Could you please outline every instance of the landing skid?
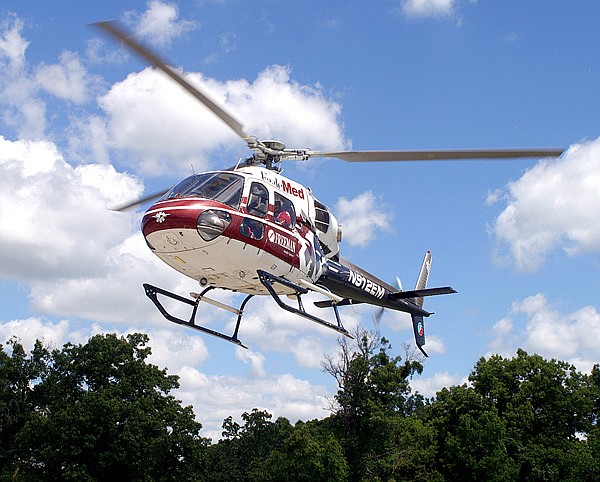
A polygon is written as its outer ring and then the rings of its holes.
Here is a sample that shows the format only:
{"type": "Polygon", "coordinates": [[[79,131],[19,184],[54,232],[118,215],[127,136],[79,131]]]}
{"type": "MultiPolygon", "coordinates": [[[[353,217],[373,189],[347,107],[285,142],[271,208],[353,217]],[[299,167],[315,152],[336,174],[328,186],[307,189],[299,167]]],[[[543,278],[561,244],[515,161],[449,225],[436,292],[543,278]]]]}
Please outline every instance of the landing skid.
{"type": "MultiPolygon", "coordinates": [[[[199,294],[191,293],[192,299],[185,298],[176,294],[146,283],[144,287],[146,294],[152,301],[159,311],[167,320],[179,325],[183,325],[209,335],[225,340],[243,348],[248,348],[237,338],[246,303],[255,295],[247,295],[238,309],[207,297],[206,293],[215,288],[211,286],[206,288],[199,294]],[[231,312],[237,315],[236,326],[231,336],[197,324],[195,320],[198,306],[201,301],[231,312]],[[192,307],[192,311],[189,321],[179,318],[169,313],[159,299],[159,295],[183,303],[192,307]]],[[[302,303],[301,295],[308,293],[308,289],[299,286],[285,279],[258,269],[259,279],[277,304],[283,309],[308,319],[348,337],[353,338],[347,330],[342,325],[336,303],[332,304],[336,318],[337,325],[306,312],[302,303]],[[276,283],[294,290],[298,303],[298,308],[289,305],[282,301],[274,287],[276,283]]]]}
{"type": "Polygon", "coordinates": [[[253,295],[248,295],[241,304],[239,309],[234,308],[209,298],[205,297],[206,293],[215,287],[209,287],[205,289],[199,294],[192,294],[195,300],[188,299],[163,289],[147,284],[143,284],[146,294],[153,302],[162,315],[168,320],[174,323],[182,325],[219,338],[227,341],[244,348],[248,348],[238,340],[238,333],[245,306],[253,295]],[[237,314],[237,320],[234,332],[231,336],[225,334],[197,324],[195,322],[196,315],[198,304],[203,301],[218,307],[237,314]],[[170,314],[158,299],[158,294],[192,306],[192,313],[189,320],[187,321],[170,314]]]}
{"type": "Polygon", "coordinates": [[[299,286],[284,278],[273,275],[262,270],[257,270],[258,275],[261,282],[269,292],[272,297],[281,308],[289,312],[291,312],[320,324],[350,338],[354,337],[343,327],[336,304],[332,304],[337,321],[337,325],[317,317],[305,311],[301,299],[301,295],[308,293],[308,289],[299,286]],[[276,292],[273,285],[277,283],[294,290],[298,303],[298,309],[283,302],[280,297],[276,292]]]}

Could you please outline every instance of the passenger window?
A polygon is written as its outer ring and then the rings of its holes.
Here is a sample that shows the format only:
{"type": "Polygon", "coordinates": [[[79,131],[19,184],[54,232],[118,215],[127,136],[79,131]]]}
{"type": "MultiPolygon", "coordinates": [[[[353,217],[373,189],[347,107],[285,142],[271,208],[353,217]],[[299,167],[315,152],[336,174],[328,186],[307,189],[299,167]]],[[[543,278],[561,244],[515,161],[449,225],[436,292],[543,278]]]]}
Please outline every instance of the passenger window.
{"type": "Polygon", "coordinates": [[[257,240],[261,240],[264,235],[264,224],[256,219],[244,218],[240,226],[240,233],[245,236],[252,239],[257,240]]]}
{"type": "Polygon", "coordinates": [[[273,217],[275,222],[289,229],[293,229],[295,225],[296,220],[296,216],[293,204],[290,200],[283,196],[278,193],[275,193],[274,213],[273,217]]]}
{"type": "Polygon", "coordinates": [[[269,197],[268,192],[265,186],[257,182],[253,182],[251,186],[247,204],[247,212],[252,215],[260,217],[265,217],[267,213],[269,204],[269,197]]]}

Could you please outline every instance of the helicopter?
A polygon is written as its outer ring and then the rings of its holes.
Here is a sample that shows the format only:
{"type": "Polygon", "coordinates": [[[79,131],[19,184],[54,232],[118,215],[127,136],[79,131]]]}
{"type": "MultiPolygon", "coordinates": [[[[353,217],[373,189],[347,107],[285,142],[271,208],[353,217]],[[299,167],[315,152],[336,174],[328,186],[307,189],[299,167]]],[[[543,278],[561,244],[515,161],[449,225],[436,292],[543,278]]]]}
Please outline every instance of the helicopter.
{"type": "Polygon", "coordinates": [[[336,158],[351,162],[416,161],[556,157],[562,154],[562,148],[520,149],[478,149],[367,151],[316,151],[306,148],[288,148],[279,140],[262,140],[245,132],[243,124],[170,66],[148,47],[139,42],[116,21],[104,21],[93,24],[176,82],[230,128],[245,142],[251,153],[246,159],[229,168],[190,175],[170,188],[115,208],[119,212],[154,200],[141,219],[141,229],[149,249],[166,264],[180,273],[197,281],[201,289],[199,293],[192,292],[188,298],[147,283],[143,285],[145,293],[167,320],[219,338],[247,349],[239,337],[245,306],[256,295],[271,296],[279,307],[351,338],[349,331],[343,326],[338,307],[361,304],[408,313],[411,317],[416,346],[426,357],[424,319],[434,314],[424,309],[424,299],[430,296],[457,293],[451,286],[427,288],[432,262],[431,253],[427,250],[414,290],[406,290],[392,286],[340,256],[342,229],[332,211],[317,199],[311,189],[281,174],[281,163],[289,160],[306,161],[312,158],[336,158]],[[200,324],[196,319],[197,309],[201,301],[232,313],[237,317],[233,333],[227,334],[200,324]],[[312,292],[324,298],[313,303],[317,308],[331,308],[335,316],[335,323],[307,312],[301,297],[312,292]],[[238,307],[231,306],[206,295],[217,288],[247,295],[238,307]],[[168,298],[191,308],[188,320],[175,316],[165,308],[162,298],[168,298]]]}

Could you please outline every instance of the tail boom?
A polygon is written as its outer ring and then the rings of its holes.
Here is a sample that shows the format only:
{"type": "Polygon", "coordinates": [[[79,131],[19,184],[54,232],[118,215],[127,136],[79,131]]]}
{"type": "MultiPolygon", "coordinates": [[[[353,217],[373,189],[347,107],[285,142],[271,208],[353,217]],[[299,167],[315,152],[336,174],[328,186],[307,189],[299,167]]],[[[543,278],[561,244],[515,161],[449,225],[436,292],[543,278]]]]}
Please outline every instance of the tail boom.
{"type": "Polygon", "coordinates": [[[371,274],[340,258],[340,262],[329,259],[326,264],[323,275],[316,284],[323,287],[341,299],[341,302],[331,297],[327,300],[316,302],[315,306],[323,308],[335,305],[340,306],[364,303],[407,313],[411,315],[415,339],[417,346],[422,353],[427,356],[423,348],[425,341],[424,318],[432,314],[423,308],[424,298],[430,296],[457,293],[452,287],[427,288],[431,265],[431,253],[427,251],[414,290],[404,291],[399,291],[371,274]]]}

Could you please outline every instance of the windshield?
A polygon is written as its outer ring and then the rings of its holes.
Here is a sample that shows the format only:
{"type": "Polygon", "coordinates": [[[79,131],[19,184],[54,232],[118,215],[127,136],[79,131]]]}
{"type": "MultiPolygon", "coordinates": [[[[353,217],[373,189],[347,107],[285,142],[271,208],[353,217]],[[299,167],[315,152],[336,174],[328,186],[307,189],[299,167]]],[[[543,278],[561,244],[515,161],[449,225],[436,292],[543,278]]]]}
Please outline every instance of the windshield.
{"type": "Polygon", "coordinates": [[[165,200],[188,197],[198,197],[217,201],[237,209],[240,203],[243,186],[243,177],[230,173],[219,172],[215,173],[206,173],[198,175],[193,175],[185,179],[172,188],[161,200],[165,200]]]}

